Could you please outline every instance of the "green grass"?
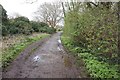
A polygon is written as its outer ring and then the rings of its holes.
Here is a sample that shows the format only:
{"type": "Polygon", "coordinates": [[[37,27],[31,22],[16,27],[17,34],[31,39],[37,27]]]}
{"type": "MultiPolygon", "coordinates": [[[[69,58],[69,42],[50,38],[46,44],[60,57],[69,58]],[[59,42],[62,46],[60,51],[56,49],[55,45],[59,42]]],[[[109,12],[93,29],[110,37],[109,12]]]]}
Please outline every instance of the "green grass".
{"type": "MultiPolygon", "coordinates": [[[[75,47],[75,45],[71,42],[69,37],[65,37],[63,36],[61,37],[62,41],[62,42],[64,46],[68,51],[74,55],[75,55],[76,58],[79,59],[81,58],[84,62],[85,64],[85,66],[91,78],[119,78],[118,67],[118,65],[111,65],[103,61],[99,61],[98,59],[99,58],[94,55],[90,53],[90,52],[83,48],[79,47],[75,47]]],[[[76,61],[79,62],[76,64],[80,64],[80,61],[76,61]]]]}
{"type": "Polygon", "coordinates": [[[36,41],[40,40],[49,36],[49,34],[40,34],[39,36],[31,37],[26,37],[24,41],[20,43],[16,44],[15,45],[11,47],[3,53],[2,54],[2,67],[5,68],[8,66],[9,66],[9,65],[21,52],[29,45],[36,41]]]}

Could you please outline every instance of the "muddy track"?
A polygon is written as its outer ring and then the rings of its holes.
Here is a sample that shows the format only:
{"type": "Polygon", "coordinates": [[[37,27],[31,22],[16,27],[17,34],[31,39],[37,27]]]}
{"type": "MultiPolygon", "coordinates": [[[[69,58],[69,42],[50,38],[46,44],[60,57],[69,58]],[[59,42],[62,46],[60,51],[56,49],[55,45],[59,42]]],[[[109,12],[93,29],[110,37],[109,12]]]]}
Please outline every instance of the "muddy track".
{"type": "Polygon", "coordinates": [[[84,77],[80,75],[80,74],[82,70],[75,65],[74,62],[74,58],[72,58],[64,51],[63,47],[58,40],[60,39],[60,33],[56,33],[49,38],[42,41],[39,41],[34,43],[24,50],[11,64],[7,69],[3,71],[3,75],[2,73],[3,78],[75,78],[84,77]]]}

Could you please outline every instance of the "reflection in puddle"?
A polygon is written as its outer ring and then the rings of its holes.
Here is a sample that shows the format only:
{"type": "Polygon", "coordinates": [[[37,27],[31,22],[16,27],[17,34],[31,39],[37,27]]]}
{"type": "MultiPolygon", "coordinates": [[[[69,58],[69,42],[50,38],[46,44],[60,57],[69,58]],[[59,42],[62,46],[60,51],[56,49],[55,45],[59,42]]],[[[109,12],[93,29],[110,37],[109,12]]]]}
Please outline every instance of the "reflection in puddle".
{"type": "Polygon", "coordinates": [[[60,47],[57,47],[58,50],[61,51],[60,47]]]}
{"type": "Polygon", "coordinates": [[[61,40],[59,38],[58,43],[61,44],[61,40]]]}
{"type": "Polygon", "coordinates": [[[41,60],[41,57],[39,56],[36,56],[32,59],[36,62],[41,60]]]}
{"type": "Polygon", "coordinates": [[[42,54],[35,56],[33,59],[34,62],[50,62],[51,60],[55,60],[57,57],[55,55],[51,54],[42,54]]]}

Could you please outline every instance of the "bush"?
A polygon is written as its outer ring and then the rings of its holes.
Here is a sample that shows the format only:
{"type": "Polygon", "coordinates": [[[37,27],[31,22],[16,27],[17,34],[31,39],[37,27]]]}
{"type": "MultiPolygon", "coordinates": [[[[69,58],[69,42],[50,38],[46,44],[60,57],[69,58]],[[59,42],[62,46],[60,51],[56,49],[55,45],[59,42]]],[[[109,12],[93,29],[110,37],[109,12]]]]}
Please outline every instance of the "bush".
{"type": "Polygon", "coordinates": [[[41,22],[36,22],[32,21],[31,23],[32,27],[35,32],[40,32],[47,33],[51,34],[56,32],[56,29],[52,28],[54,27],[49,27],[48,24],[41,22]]]}
{"type": "Polygon", "coordinates": [[[9,34],[11,34],[11,35],[20,33],[20,29],[18,27],[12,26],[8,26],[11,27],[7,30],[9,30],[9,34]]]}
{"type": "Polygon", "coordinates": [[[27,34],[27,35],[32,33],[33,31],[32,27],[29,23],[22,21],[16,21],[18,22],[14,22],[14,26],[19,29],[18,33],[27,34]]]}
{"type": "Polygon", "coordinates": [[[52,27],[47,27],[47,31],[46,32],[50,34],[52,34],[56,32],[56,29],[52,27]]]}
{"type": "Polygon", "coordinates": [[[23,21],[29,23],[29,19],[27,17],[21,16],[19,17],[18,17],[14,19],[16,23],[18,21],[23,21]]]}
{"type": "Polygon", "coordinates": [[[32,27],[32,28],[34,31],[35,32],[39,32],[41,27],[42,27],[40,23],[39,22],[31,21],[30,23],[32,27]]]}
{"type": "Polygon", "coordinates": [[[2,29],[1,27],[2,31],[1,29],[2,33],[2,36],[4,36],[8,35],[8,31],[6,26],[2,25],[2,29]]]}

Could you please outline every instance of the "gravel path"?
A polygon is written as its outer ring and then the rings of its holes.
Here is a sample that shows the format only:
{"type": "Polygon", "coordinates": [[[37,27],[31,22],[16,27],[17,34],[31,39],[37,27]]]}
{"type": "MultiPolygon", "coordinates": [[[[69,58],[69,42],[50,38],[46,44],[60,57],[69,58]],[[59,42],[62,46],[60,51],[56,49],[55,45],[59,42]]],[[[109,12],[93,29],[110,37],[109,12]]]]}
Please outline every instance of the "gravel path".
{"type": "Polygon", "coordinates": [[[8,68],[4,71],[3,72],[3,78],[75,78],[82,77],[81,75],[80,77],[81,69],[76,66],[75,66],[74,62],[74,58],[71,58],[64,50],[61,44],[60,37],[60,33],[56,33],[49,38],[43,41],[39,41],[35,43],[34,43],[27,48],[18,56],[16,60],[14,60],[8,68]]]}

